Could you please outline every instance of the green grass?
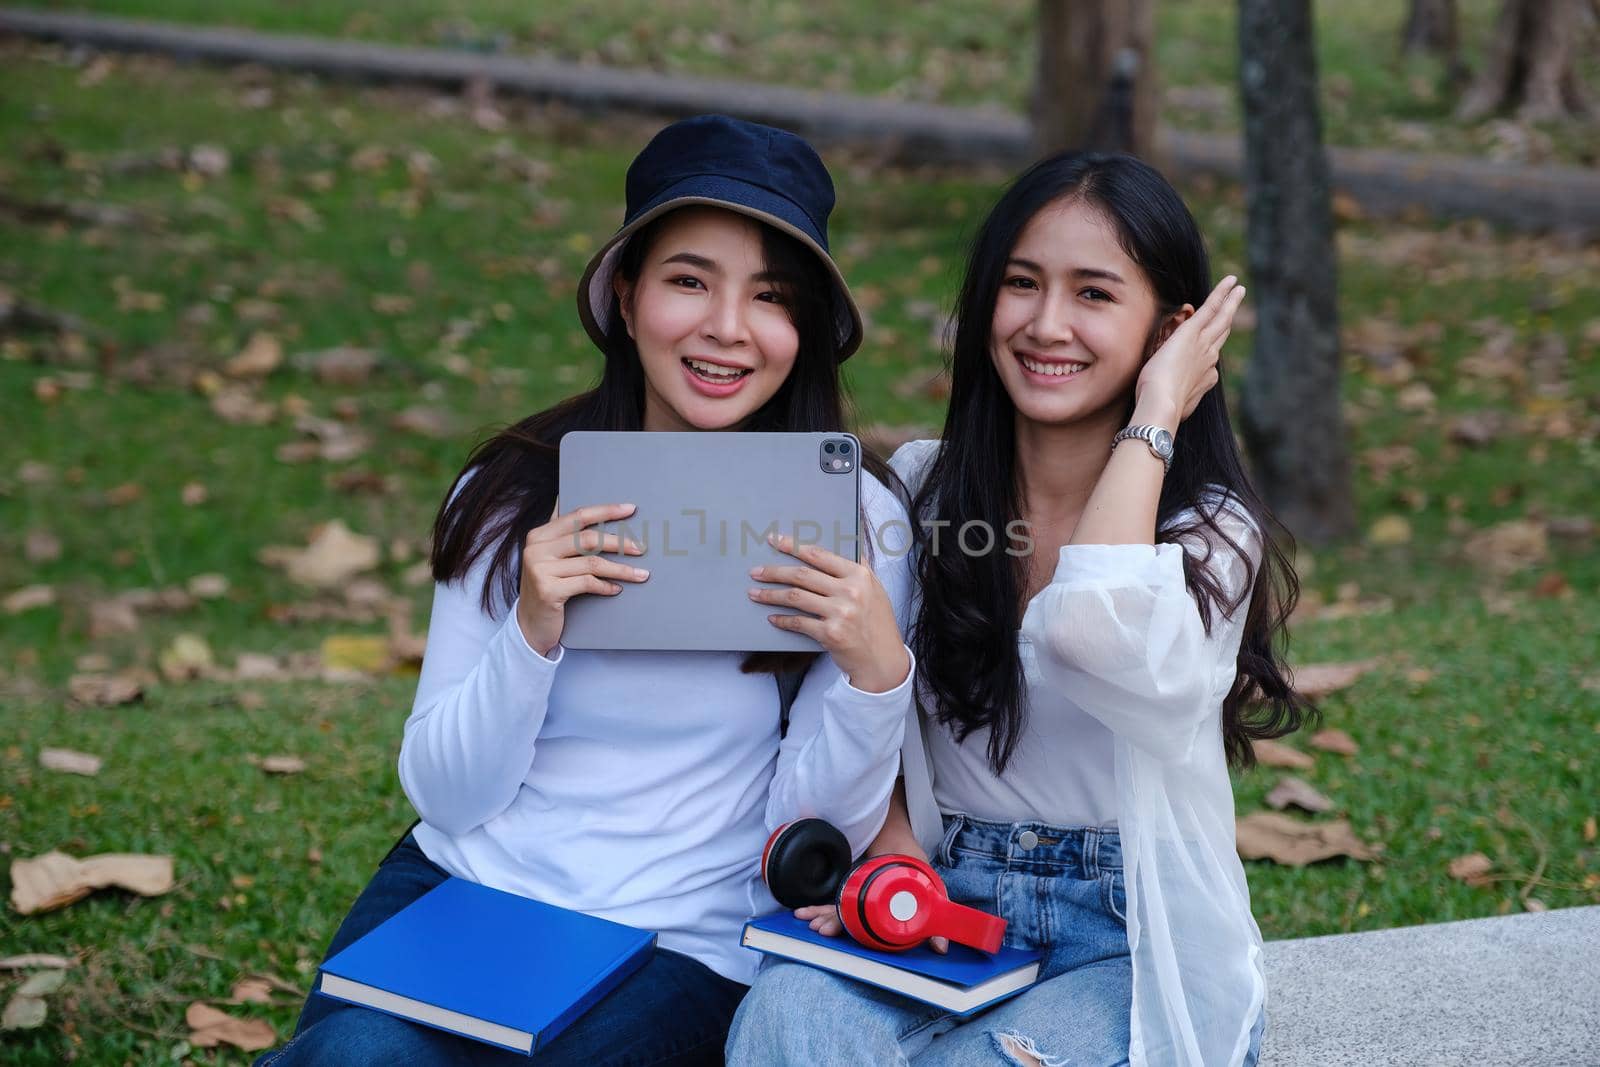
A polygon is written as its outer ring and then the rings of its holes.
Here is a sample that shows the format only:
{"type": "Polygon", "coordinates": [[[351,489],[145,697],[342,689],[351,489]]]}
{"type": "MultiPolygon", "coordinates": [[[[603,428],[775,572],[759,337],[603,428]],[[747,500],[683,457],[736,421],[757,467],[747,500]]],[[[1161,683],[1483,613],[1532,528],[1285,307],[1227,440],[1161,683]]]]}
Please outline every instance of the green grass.
{"type": "MultiPolygon", "coordinates": [[[[540,54],[581,61],[953,103],[1025,109],[1037,56],[1033,0],[1002,0],[984,4],[981,15],[961,0],[895,0],[871,5],[839,0],[618,0],[599,5],[578,0],[427,0],[292,2],[277,0],[57,0],[44,6],[123,16],[389,42],[540,54]]],[[[1408,59],[1398,53],[1405,6],[1390,0],[1342,0],[1314,5],[1325,133],[1330,144],[1458,153],[1522,160],[1600,164],[1592,127],[1554,122],[1531,133],[1495,118],[1464,125],[1451,117],[1456,98],[1442,65],[1428,58],[1408,59]]],[[[1157,0],[1157,69],[1167,96],[1161,119],[1176,130],[1238,129],[1236,3],[1232,0],[1157,0]]],[[[1462,60],[1473,69],[1481,64],[1498,10],[1497,0],[1461,0],[1462,60]]],[[[1591,85],[1600,85],[1600,51],[1579,61],[1591,85]]]]}
{"type": "MultiPolygon", "coordinates": [[[[152,684],[143,703],[115,709],[72,706],[65,685],[85,654],[148,667],[179,632],[202,634],[225,666],[242,652],[313,652],[328,634],[381,632],[381,624],[273,622],[274,609],[309,599],[255,556],[264,545],[302,543],[311,524],[334,518],[419,555],[438,499],[481,429],[520,417],[588,383],[599,365],[573,314],[571,290],[589,252],[619,222],[621,173],[650,127],[517,109],[505,134],[484,133],[428,95],[325,87],[307,79],[267,76],[271,106],[245,106],[254,77],[122,59],[89,78],[50,49],[8,49],[0,115],[0,188],[13,200],[99,201],[161,218],[145,229],[28,223],[0,214],[0,282],[24,299],[82,317],[110,340],[81,354],[40,333],[0,339],[0,596],[35,582],[55,587],[57,604],[0,619],[0,855],[157,851],[174,855],[179,887],[159,900],[103,892],[57,912],[25,918],[0,908],[0,952],[82,953],[44,1029],[0,1037],[0,1059],[21,1064],[242,1062],[241,1053],[184,1049],[183,1008],[193,999],[226,997],[235,978],[262,970],[301,984],[385,847],[411,818],[393,767],[414,681],[396,675],[355,683],[152,684]],[[332,388],[286,364],[263,386],[264,397],[326,417],[341,407],[375,442],[351,464],[278,464],[274,450],[297,436],[287,415],[259,427],[223,423],[195,389],[125,381],[127,364],[152,352],[216,370],[260,327],[276,331],[291,354],[347,343],[381,348],[386,365],[363,387],[332,388]],[[138,633],[91,640],[90,605],[131,588],[168,588],[206,571],[230,577],[229,595],[184,613],[146,616],[138,633]],[[113,173],[116,158],[205,142],[229,150],[226,174],[113,173]],[[390,428],[391,415],[418,402],[452,412],[459,432],[441,441],[390,428]],[[48,745],[102,754],[107,767],[92,780],[40,770],[37,756],[48,745]],[[329,475],[352,467],[393,478],[392,494],[349,494],[330,487],[329,475]],[[247,754],[300,754],[306,773],[270,779],[246,760],[247,754]],[[42,529],[62,541],[60,560],[27,563],[24,539],[42,529]],[[122,290],[161,294],[160,310],[118,310],[122,290]],[[276,324],[244,322],[245,298],[278,304],[276,324]],[[132,504],[108,506],[104,491],[132,481],[144,489],[132,504]],[[409,311],[374,312],[374,294],[409,294],[409,311]],[[389,162],[356,170],[351,157],[376,144],[389,162]],[[50,484],[24,480],[26,462],[49,464],[50,484]],[[181,503],[188,482],[209,487],[206,504],[181,503]],[[462,320],[474,327],[452,345],[443,339],[462,320]]],[[[1301,869],[1249,864],[1255,914],[1273,939],[1496,914],[1536,901],[1553,908],[1600,902],[1600,864],[1583,823],[1600,813],[1600,690],[1591,610],[1600,574],[1591,540],[1552,540],[1547,558],[1499,579],[1469,561],[1464,545],[1478,531],[1515,518],[1593,515],[1600,364],[1593,301],[1600,268],[1595,252],[1465,226],[1438,230],[1351,224],[1341,232],[1342,315],[1352,334],[1369,318],[1439,333],[1407,348],[1406,361],[1437,398],[1435,411],[1402,410],[1399,386],[1353,344],[1345,387],[1362,523],[1403,514],[1414,537],[1389,548],[1358,539],[1302,558],[1307,591],[1324,600],[1386,598],[1385,612],[1299,624],[1293,654],[1300,664],[1380,656],[1380,667],[1325,705],[1327,722],[1357,739],[1359,756],[1321,755],[1309,777],[1383,854],[1372,864],[1337,861],[1301,869]],[[1469,372],[1480,319],[1505,324],[1524,380],[1486,380],[1469,372]],[[1483,407],[1518,421],[1510,433],[1478,450],[1449,441],[1450,418],[1483,407]],[[1451,858],[1482,850],[1505,879],[1474,888],[1446,876],[1451,858]],[[1374,449],[1414,448],[1415,464],[1380,479],[1371,472],[1374,449]],[[1541,372],[1529,352],[1548,333],[1568,350],[1541,372]]],[[[866,346],[847,367],[864,423],[937,425],[939,403],[895,387],[937,365],[932,320],[949,302],[964,238],[998,191],[1002,175],[878,171],[849,155],[833,154],[840,198],[834,245],[872,319],[866,346]]],[[[1208,187],[1185,190],[1214,249],[1216,273],[1243,268],[1240,194],[1208,187]]],[[[408,562],[387,552],[377,576],[413,602],[413,626],[425,625],[428,593],[400,581],[408,562]]],[[[1237,779],[1239,810],[1253,811],[1279,775],[1263,769],[1237,779]]],[[[289,1032],[296,1008],[237,1008],[289,1032]]],[[[1248,356],[1249,334],[1237,334],[1229,353],[1235,368],[1248,356]]]]}

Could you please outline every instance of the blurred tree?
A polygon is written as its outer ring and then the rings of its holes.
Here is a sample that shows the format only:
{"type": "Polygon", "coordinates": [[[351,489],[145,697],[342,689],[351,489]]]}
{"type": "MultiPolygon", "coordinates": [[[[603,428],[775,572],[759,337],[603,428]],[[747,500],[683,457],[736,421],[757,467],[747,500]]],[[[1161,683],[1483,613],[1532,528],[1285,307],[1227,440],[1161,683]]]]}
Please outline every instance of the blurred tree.
{"type": "Polygon", "coordinates": [[[1157,100],[1153,45],[1155,0],[1038,0],[1038,65],[1032,109],[1035,151],[1041,156],[1067,147],[1128,152],[1149,159],[1153,145],[1157,100]]]}
{"type": "Polygon", "coordinates": [[[1519,118],[1538,121],[1567,117],[1595,118],[1595,107],[1586,94],[1575,62],[1593,36],[1597,6],[1594,0],[1503,0],[1485,66],[1458,108],[1458,118],[1471,121],[1502,110],[1515,110],[1519,118]]]}
{"type": "Polygon", "coordinates": [[[1402,51],[1406,53],[1422,52],[1436,55],[1448,62],[1454,62],[1458,48],[1458,25],[1456,0],[1410,0],[1408,16],[1403,36],[1402,51]]]}
{"type": "Polygon", "coordinates": [[[1243,381],[1240,422],[1257,483],[1269,505],[1298,538],[1319,545],[1350,532],[1354,523],[1348,456],[1340,404],[1340,356],[1330,174],[1321,134],[1310,0],[1240,0],[1238,31],[1245,142],[1248,285],[1258,314],[1253,353],[1243,381]]]}

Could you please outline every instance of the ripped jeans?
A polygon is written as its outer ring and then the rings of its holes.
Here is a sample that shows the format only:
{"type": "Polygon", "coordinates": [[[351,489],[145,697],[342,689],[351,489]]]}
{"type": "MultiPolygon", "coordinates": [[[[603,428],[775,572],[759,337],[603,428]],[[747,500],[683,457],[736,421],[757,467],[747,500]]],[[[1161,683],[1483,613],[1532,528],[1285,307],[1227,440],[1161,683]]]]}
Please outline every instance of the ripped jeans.
{"type": "MultiPolygon", "coordinates": [[[[1020,1063],[1013,1053],[1022,1050],[1047,1067],[1063,1064],[1103,1067],[1128,1063],[1133,976],[1125,923],[1126,898],[1119,836],[1116,831],[1089,827],[1059,828],[1036,822],[1005,824],[947,815],[945,836],[933,861],[953,900],[999,914],[1008,920],[1006,944],[1044,951],[1039,982],[1023,993],[966,1019],[930,1005],[801,964],[769,956],[734,1019],[726,1049],[732,1065],[914,1064],[918,1067],[1020,1063]]],[[[1246,1064],[1255,1062],[1262,1028],[1258,1022],[1246,1064]]]]}

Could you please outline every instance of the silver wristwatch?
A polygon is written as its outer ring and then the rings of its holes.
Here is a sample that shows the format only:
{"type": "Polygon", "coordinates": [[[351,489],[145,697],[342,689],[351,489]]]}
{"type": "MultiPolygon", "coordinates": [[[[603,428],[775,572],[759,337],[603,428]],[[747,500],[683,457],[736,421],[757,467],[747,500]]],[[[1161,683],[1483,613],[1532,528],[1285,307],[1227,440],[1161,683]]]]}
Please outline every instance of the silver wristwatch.
{"type": "Polygon", "coordinates": [[[1113,450],[1122,440],[1133,438],[1144,440],[1154,455],[1161,459],[1164,465],[1164,474],[1170,470],[1174,448],[1174,439],[1172,433],[1162,427],[1151,425],[1131,425],[1117,432],[1112,439],[1113,450]]]}

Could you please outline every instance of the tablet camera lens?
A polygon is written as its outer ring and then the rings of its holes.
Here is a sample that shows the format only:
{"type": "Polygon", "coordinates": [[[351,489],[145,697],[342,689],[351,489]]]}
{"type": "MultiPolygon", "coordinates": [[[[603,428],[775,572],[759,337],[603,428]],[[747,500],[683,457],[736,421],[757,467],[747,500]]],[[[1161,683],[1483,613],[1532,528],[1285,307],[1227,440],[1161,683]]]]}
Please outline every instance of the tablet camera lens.
{"type": "Polygon", "coordinates": [[[826,442],[823,447],[826,454],[833,454],[835,451],[835,445],[831,442],[826,442]]]}
{"type": "Polygon", "coordinates": [[[847,442],[841,442],[838,446],[838,452],[842,455],[848,455],[851,450],[850,444],[847,442]]]}

